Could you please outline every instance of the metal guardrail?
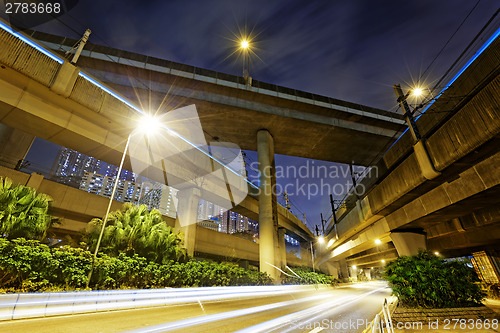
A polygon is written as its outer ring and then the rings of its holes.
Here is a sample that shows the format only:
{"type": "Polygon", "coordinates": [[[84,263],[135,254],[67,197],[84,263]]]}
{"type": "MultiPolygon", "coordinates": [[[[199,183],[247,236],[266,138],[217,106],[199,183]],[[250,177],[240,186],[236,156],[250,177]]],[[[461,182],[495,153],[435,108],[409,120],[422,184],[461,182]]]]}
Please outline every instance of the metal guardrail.
{"type": "Polygon", "coordinates": [[[385,297],[381,310],[370,323],[367,328],[362,333],[394,333],[394,327],[392,321],[392,315],[397,305],[398,300],[396,296],[392,296],[389,302],[385,297]]]}
{"type": "Polygon", "coordinates": [[[178,288],[135,290],[113,290],[91,291],[26,293],[0,295],[0,321],[34,318],[40,318],[64,315],[91,313],[118,310],[154,307],[181,304],[188,304],[217,301],[271,296],[316,290],[314,285],[306,286],[259,286],[188,288],[178,288]]]}

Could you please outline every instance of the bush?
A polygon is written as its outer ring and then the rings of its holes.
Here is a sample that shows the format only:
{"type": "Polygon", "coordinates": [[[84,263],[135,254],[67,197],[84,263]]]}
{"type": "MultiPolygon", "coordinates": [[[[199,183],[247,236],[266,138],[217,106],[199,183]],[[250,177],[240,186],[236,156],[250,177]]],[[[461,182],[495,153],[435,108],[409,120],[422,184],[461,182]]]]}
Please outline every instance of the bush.
{"type": "MultiPolygon", "coordinates": [[[[136,254],[130,257],[121,252],[117,257],[111,257],[105,254],[98,256],[90,285],[94,289],[181,287],[186,286],[219,286],[242,285],[264,285],[273,283],[268,275],[257,271],[243,269],[236,265],[228,263],[220,263],[192,260],[186,263],[171,261],[161,264],[150,261],[136,254]]],[[[9,291],[71,290],[84,288],[92,260],[92,254],[87,250],[65,246],[61,248],[51,248],[34,240],[26,240],[21,238],[10,241],[6,239],[0,238],[0,286],[9,291]]]]}
{"type": "Polygon", "coordinates": [[[447,307],[454,307],[471,306],[480,304],[485,295],[478,284],[478,278],[474,270],[468,267],[465,263],[457,261],[445,261],[428,251],[420,251],[418,255],[409,257],[405,256],[401,257],[387,265],[385,271],[385,277],[389,282],[394,294],[399,298],[403,305],[411,306],[440,308],[447,307]]]}
{"type": "Polygon", "coordinates": [[[58,220],[52,217],[49,212],[52,199],[44,193],[37,193],[34,189],[21,185],[14,186],[10,179],[0,177],[0,235],[9,239],[13,239],[21,237],[40,240],[45,238],[48,229],[53,225],[58,223],[58,220]]]}
{"type": "MultiPolygon", "coordinates": [[[[171,260],[185,262],[189,259],[185,250],[182,245],[182,238],[181,234],[175,232],[174,229],[167,225],[159,211],[155,209],[149,211],[146,205],[137,206],[130,203],[125,203],[121,210],[110,212],[100,246],[100,251],[114,257],[124,253],[128,256],[138,255],[156,263],[161,264],[171,260]]],[[[84,236],[84,240],[88,245],[91,251],[94,251],[102,228],[103,220],[95,218],[91,221],[84,236]]]]}
{"type": "Polygon", "coordinates": [[[282,283],[285,284],[336,284],[337,280],[331,276],[320,272],[314,272],[311,268],[305,267],[294,267],[290,268],[300,277],[295,276],[292,272],[286,272],[291,276],[285,275],[282,279],[282,283]]]}

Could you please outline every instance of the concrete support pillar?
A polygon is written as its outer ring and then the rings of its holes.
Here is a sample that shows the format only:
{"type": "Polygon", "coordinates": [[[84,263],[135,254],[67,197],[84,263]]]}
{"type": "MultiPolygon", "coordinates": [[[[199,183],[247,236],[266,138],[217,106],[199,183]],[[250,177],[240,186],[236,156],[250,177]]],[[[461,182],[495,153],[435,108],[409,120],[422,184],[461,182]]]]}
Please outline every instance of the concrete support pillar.
{"type": "Polygon", "coordinates": [[[278,236],[279,252],[279,256],[281,269],[284,269],[287,264],[286,255],[286,250],[285,237],[286,229],[284,228],[278,228],[278,236]]]}
{"type": "Polygon", "coordinates": [[[304,241],[300,241],[300,255],[303,262],[310,267],[312,267],[312,258],[310,250],[310,242],[304,241]]]}
{"type": "Polygon", "coordinates": [[[394,232],[390,234],[391,239],[395,246],[399,256],[412,256],[418,254],[419,249],[427,249],[426,242],[426,236],[425,234],[409,232],[394,232]]]}
{"type": "Polygon", "coordinates": [[[35,136],[7,126],[3,124],[0,124],[0,162],[3,166],[14,169],[20,160],[24,160],[35,138],[35,136]]]}
{"type": "Polygon", "coordinates": [[[368,281],[371,280],[371,269],[367,268],[362,271],[364,272],[366,277],[367,277],[368,281]]]}
{"type": "Polygon", "coordinates": [[[351,279],[351,281],[357,281],[357,277],[359,269],[358,268],[354,268],[353,266],[349,267],[348,268],[349,272],[349,276],[351,279]]]}
{"type": "Polygon", "coordinates": [[[273,138],[267,130],[259,130],[257,136],[260,192],[259,195],[259,253],[260,271],[268,273],[271,278],[277,282],[280,276],[279,271],[274,267],[277,263],[276,260],[274,239],[277,232],[277,212],[276,199],[272,192],[275,180],[274,157],[274,145],[273,138]]]}
{"type": "Polygon", "coordinates": [[[175,230],[183,232],[184,238],[184,245],[187,251],[188,255],[193,256],[195,247],[197,222],[199,201],[200,199],[200,191],[196,188],[181,189],[177,194],[178,201],[177,210],[177,217],[175,223],[175,230]]]}
{"type": "Polygon", "coordinates": [[[339,261],[339,270],[340,274],[339,278],[343,281],[345,282],[347,281],[349,277],[349,273],[347,263],[345,259],[343,259],[339,261]]]}
{"type": "Polygon", "coordinates": [[[320,268],[318,269],[324,272],[325,272],[335,278],[337,278],[339,277],[339,273],[337,265],[335,263],[327,262],[318,267],[320,268]]]}

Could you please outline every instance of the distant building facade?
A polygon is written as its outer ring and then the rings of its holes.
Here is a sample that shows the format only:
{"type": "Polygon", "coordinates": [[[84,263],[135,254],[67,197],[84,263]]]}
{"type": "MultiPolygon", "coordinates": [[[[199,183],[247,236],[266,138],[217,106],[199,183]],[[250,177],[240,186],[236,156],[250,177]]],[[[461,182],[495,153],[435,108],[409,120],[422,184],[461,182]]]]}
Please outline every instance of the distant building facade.
{"type": "Polygon", "coordinates": [[[176,218],[177,195],[177,190],[171,187],[167,186],[163,184],[150,182],[143,182],[141,188],[142,186],[142,193],[138,204],[144,204],[150,209],[158,209],[162,215],[166,215],[173,218],[176,218]]]}
{"type": "Polygon", "coordinates": [[[243,215],[233,212],[211,202],[204,200],[200,202],[198,213],[198,221],[212,221],[218,224],[218,231],[231,234],[239,232],[247,232],[253,234],[258,234],[258,222],[254,221],[243,215]]]}
{"type": "MultiPolygon", "coordinates": [[[[118,171],[118,167],[68,148],[62,147],[60,150],[52,168],[49,178],[54,181],[74,187],[79,188],[86,172],[93,173],[108,177],[115,177],[118,171]]],[[[122,170],[120,178],[132,182],[136,180],[135,174],[127,170],[122,170]]]]}
{"type": "MultiPolygon", "coordinates": [[[[112,177],[85,171],[80,184],[79,189],[83,190],[87,192],[103,196],[109,198],[111,197],[116,178],[116,176],[112,177]]],[[[114,199],[121,202],[130,202],[138,205],[141,194],[141,184],[131,181],[119,178],[114,199]]]]}

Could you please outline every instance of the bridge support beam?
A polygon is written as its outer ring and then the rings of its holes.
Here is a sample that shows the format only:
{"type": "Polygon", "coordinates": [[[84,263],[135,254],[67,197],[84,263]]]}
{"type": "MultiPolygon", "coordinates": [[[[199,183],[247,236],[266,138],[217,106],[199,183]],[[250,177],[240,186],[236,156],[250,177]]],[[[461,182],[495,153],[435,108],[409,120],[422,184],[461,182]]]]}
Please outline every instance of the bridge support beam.
{"type": "Polygon", "coordinates": [[[257,134],[258,162],[260,190],[259,197],[259,255],[260,271],[268,273],[275,282],[279,283],[280,274],[278,270],[272,266],[277,266],[278,262],[275,252],[275,241],[277,230],[277,206],[276,197],[273,193],[273,185],[275,181],[274,150],[274,140],[268,130],[259,130],[257,134]]]}
{"type": "Polygon", "coordinates": [[[50,88],[54,92],[65,97],[69,97],[73,88],[78,77],[79,69],[68,61],[64,61],[58,72],[56,77],[50,88]]]}
{"type": "Polygon", "coordinates": [[[177,210],[177,215],[175,223],[175,230],[183,232],[184,238],[184,245],[187,251],[188,255],[193,256],[195,247],[198,212],[198,208],[200,197],[200,193],[199,189],[193,188],[181,189],[177,194],[178,201],[177,210]]]}
{"type": "Polygon", "coordinates": [[[426,235],[421,233],[407,232],[394,232],[389,235],[391,239],[394,244],[399,256],[412,256],[418,254],[419,249],[427,249],[426,242],[426,235]]]}

